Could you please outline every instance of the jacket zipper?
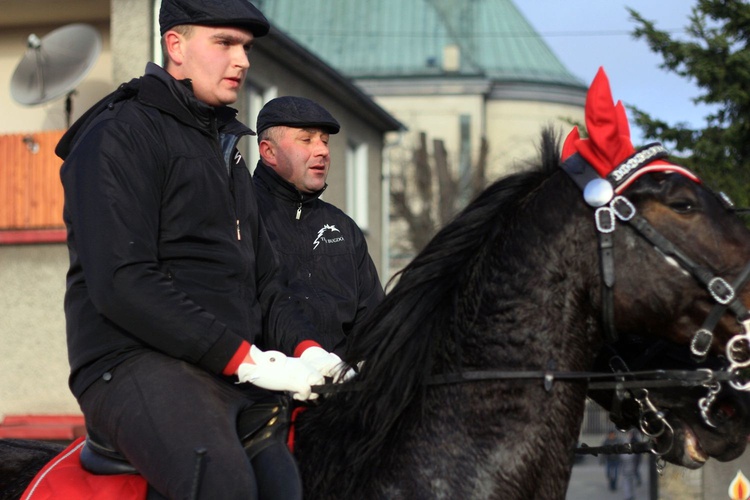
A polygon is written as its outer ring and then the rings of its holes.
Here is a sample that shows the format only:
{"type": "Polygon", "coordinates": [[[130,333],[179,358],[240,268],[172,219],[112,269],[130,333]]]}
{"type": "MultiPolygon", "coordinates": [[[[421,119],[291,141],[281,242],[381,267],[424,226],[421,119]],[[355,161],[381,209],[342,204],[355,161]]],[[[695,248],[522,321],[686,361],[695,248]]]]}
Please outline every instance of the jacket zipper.
{"type": "Polygon", "coordinates": [[[296,220],[300,220],[301,216],[302,207],[302,203],[300,202],[299,202],[297,207],[296,216],[296,220]]]}
{"type": "MultiPolygon", "coordinates": [[[[236,217],[238,216],[237,205],[234,188],[234,179],[232,173],[231,156],[225,159],[225,150],[222,146],[222,142],[219,138],[219,156],[221,160],[225,165],[229,181],[230,192],[234,206],[235,216],[236,217]]],[[[238,241],[242,241],[240,225],[240,218],[235,218],[235,224],[236,236],[238,241]]],[[[229,148],[230,152],[234,152],[240,136],[232,135],[232,144],[229,148]]]]}

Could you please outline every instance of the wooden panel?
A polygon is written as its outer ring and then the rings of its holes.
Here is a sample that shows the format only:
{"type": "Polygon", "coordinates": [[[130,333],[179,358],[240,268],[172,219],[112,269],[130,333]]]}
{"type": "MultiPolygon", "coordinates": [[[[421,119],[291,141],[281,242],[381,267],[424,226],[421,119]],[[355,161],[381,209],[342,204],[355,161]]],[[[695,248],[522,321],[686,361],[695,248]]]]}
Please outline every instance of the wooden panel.
{"type": "Polygon", "coordinates": [[[65,227],[62,220],[63,194],[59,173],[62,162],[54,153],[54,148],[65,131],[59,130],[24,134],[0,135],[0,230],[14,230],[56,228],[65,227]]]}

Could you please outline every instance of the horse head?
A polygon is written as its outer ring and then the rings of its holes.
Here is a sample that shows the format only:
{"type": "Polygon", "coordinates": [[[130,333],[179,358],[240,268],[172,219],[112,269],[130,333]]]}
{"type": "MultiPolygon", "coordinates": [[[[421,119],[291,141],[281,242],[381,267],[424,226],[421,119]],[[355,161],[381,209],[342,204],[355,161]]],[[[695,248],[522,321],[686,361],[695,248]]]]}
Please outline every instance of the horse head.
{"type": "MultiPolygon", "coordinates": [[[[587,138],[581,138],[576,128],[569,134],[563,147],[563,166],[583,190],[586,203],[595,211],[600,243],[603,321],[610,345],[620,345],[617,355],[627,357],[629,369],[675,369],[704,370],[708,378],[702,387],[652,390],[650,396],[670,432],[653,438],[664,459],[691,468],[699,467],[711,456],[723,461],[735,458],[744,450],[749,432],[750,398],[741,377],[748,360],[747,304],[750,304],[750,287],[744,285],[750,272],[750,232],[736,215],[727,199],[706,188],[695,174],[667,160],[661,145],[652,145],[635,152],[622,103],[614,104],[606,76],[601,69],[590,87],[586,105],[587,138]],[[657,338],[682,346],[680,356],[650,356],[647,363],[639,358],[657,338]],[[730,371],[735,377],[731,383],[711,379],[710,373],[730,371]],[[636,340],[638,355],[617,338],[636,340]],[[630,230],[614,231],[618,225],[627,226],[630,230]]],[[[633,398],[622,403],[619,424],[642,425],[642,411],[633,398]]],[[[610,410],[613,404],[599,393],[594,393],[595,400],[610,410]]]]}

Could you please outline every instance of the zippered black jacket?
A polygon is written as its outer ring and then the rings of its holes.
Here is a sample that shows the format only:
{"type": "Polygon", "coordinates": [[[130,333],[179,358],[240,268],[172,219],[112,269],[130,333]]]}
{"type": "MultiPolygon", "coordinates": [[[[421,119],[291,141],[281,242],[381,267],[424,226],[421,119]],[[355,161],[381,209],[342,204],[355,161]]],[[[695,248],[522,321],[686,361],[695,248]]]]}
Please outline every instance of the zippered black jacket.
{"type": "Polygon", "coordinates": [[[71,390],[77,398],[97,377],[143,349],[154,349],[220,374],[245,340],[264,349],[277,349],[291,355],[297,345],[315,334],[310,323],[303,317],[278,278],[278,262],[259,216],[250,174],[235,145],[241,137],[254,133],[235,119],[236,111],[228,107],[212,108],[195,99],[189,81],[177,81],[161,68],[149,62],[144,76],[120,87],[85,114],[62,138],[55,152],[65,160],[60,172],[65,194],[64,216],[70,259],[65,300],[71,390]]]}
{"type": "Polygon", "coordinates": [[[312,319],[319,336],[314,339],[325,349],[340,354],[344,351],[346,337],[375,307],[383,298],[384,294],[375,266],[369,254],[364,234],[353,220],[340,209],[319,199],[323,190],[313,194],[303,194],[260,160],[253,175],[259,206],[269,235],[279,257],[283,271],[288,275],[290,292],[299,300],[308,316],[312,319]]]}

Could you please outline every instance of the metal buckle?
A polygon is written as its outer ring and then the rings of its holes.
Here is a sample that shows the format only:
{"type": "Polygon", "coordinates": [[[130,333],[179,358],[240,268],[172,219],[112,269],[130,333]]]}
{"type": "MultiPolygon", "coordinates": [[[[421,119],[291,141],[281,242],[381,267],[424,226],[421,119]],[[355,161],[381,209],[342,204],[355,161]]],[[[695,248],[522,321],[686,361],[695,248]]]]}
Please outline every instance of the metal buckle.
{"type": "Polygon", "coordinates": [[[598,231],[605,234],[614,232],[615,228],[615,217],[614,213],[612,209],[608,207],[599,207],[595,212],[595,218],[596,226],[598,231]]]}
{"type": "Polygon", "coordinates": [[[729,370],[732,377],[729,381],[729,385],[734,389],[740,391],[750,391],[750,380],[747,375],[746,371],[739,367],[735,367],[729,370]]]}
{"type": "Polygon", "coordinates": [[[726,354],[731,364],[731,369],[750,367],[750,336],[746,334],[747,335],[735,335],[727,342],[726,349],[726,354]],[[739,344],[739,342],[744,342],[744,346],[739,344]]]}
{"type": "Polygon", "coordinates": [[[732,286],[722,278],[718,277],[714,277],[708,284],[707,287],[712,297],[720,304],[725,305],[732,301],[735,297],[735,292],[732,286]]]}
{"type": "Polygon", "coordinates": [[[616,196],[610,204],[610,206],[619,219],[623,221],[628,221],[632,219],[636,214],[636,209],[632,203],[628,199],[623,196],[616,196]]]}
{"type": "Polygon", "coordinates": [[[690,346],[691,353],[695,356],[702,359],[708,354],[713,338],[713,333],[705,329],[699,329],[692,338],[690,346]]]}

